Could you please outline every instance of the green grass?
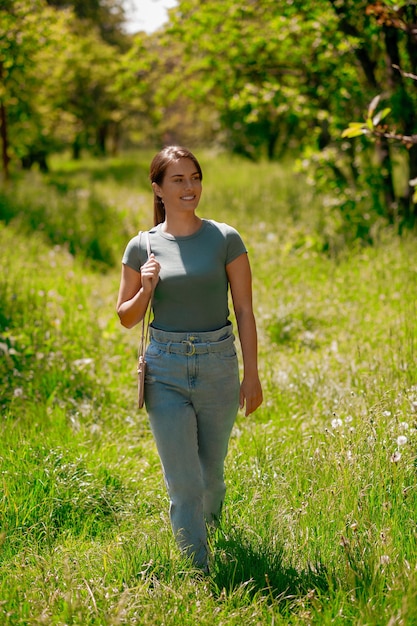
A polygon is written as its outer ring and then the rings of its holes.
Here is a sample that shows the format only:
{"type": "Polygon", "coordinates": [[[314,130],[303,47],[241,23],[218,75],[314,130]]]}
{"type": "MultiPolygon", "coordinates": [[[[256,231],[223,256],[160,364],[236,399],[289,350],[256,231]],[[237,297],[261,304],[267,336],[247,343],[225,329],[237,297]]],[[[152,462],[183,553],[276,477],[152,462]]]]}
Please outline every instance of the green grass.
{"type": "Polygon", "coordinates": [[[228,494],[221,527],[211,537],[214,559],[211,576],[202,582],[178,554],[169,528],[167,496],[145,412],[135,409],[135,357],[139,331],[120,328],[115,312],[121,254],[129,237],[151,224],[152,207],[146,171],[150,155],[145,153],[112,160],[73,162],[57,159],[47,182],[35,174],[19,180],[1,194],[0,255],[3,270],[0,276],[0,624],[147,625],[371,624],[417,624],[416,448],[417,444],[416,243],[411,233],[399,240],[384,224],[374,224],[374,247],[353,246],[337,215],[327,212],[287,165],[247,163],[221,155],[203,154],[204,188],[200,214],[236,225],[248,245],[254,278],[254,302],[259,331],[260,365],[265,394],[264,406],[248,418],[238,415],[227,460],[228,494]]]}

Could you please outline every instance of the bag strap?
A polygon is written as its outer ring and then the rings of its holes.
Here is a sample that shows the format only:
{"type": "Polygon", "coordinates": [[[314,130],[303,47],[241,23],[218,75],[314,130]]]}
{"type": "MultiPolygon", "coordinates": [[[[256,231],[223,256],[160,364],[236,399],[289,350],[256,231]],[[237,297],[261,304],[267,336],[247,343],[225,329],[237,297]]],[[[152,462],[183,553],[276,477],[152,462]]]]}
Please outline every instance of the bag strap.
{"type": "MultiPolygon", "coordinates": [[[[139,354],[142,355],[144,354],[144,349],[148,341],[150,320],[151,314],[151,306],[152,296],[142,319],[142,327],[140,349],[139,354]],[[145,323],[145,318],[147,319],[145,323]]],[[[147,231],[143,232],[139,230],[139,246],[141,238],[142,234],[144,234],[146,238],[147,251],[148,259],[151,253],[150,241],[149,232],[147,231]]]]}

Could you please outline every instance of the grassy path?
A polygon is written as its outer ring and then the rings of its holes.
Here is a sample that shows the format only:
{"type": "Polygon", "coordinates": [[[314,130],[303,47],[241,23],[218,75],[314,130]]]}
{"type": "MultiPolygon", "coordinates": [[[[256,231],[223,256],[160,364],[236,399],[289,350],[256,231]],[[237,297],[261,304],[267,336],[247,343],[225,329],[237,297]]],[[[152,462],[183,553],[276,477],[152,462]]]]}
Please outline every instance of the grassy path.
{"type": "Polygon", "coordinates": [[[0,395],[1,417],[0,460],[0,624],[144,625],[411,624],[417,623],[416,474],[417,414],[417,269],[414,238],[399,239],[381,227],[374,246],[330,255],[321,252],[323,211],[285,168],[206,158],[203,215],[234,224],[247,241],[254,274],[255,308],[259,326],[261,367],[266,398],[264,406],[251,418],[237,417],[227,462],[228,495],[222,526],[212,537],[215,559],[212,575],[202,582],[178,555],[169,530],[166,496],[158,461],[144,411],[135,410],[135,357],[137,332],[121,329],[114,312],[119,273],[117,260],[128,238],[146,224],[150,198],[144,173],[148,154],[135,162],[56,164],[52,182],[59,193],[36,178],[19,185],[14,197],[21,210],[6,226],[0,222],[0,395]],[[35,212],[37,221],[45,219],[46,203],[49,217],[43,228],[28,228],[27,213],[35,212]],[[104,264],[106,252],[115,258],[104,264]]]}

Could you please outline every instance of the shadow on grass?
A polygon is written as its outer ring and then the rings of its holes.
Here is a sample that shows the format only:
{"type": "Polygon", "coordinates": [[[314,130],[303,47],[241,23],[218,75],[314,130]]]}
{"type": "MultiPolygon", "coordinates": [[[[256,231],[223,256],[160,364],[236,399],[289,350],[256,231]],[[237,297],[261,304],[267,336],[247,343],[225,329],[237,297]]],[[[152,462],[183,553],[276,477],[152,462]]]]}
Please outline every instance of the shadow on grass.
{"type": "Polygon", "coordinates": [[[148,167],[139,161],[134,159],[100,159],[89,161],[73,161],[68,163],[64,166],[52,168],[47,177],[48,182],[54,186],[61,192],[65,192],[75,187],[79,186],[81,181],[92,183],[105,181],[115,183],[119,185],[131,185],[145,189],[150,191],[150,182],[148,176],[148,167]]]}
{"type": "Polygon", "coordinates": [[[328,573],[322,563],[310,563],[303,569],[298,569],[288,562],[288,555],[285,559],[283,547],[260,543],[258,538],[253,542],[246,537],[237,535],[227,537],[219,532],[215,542],[215,562],[212,574],[212,579],[219,593],[232,593],[239,588],[246,587],[246,592],[252,597],[259,594],[267,597],[272,601],[282,600],[284,608],[287,600],[290,604],[297,598],[313,597],[316,593],[321,594],[329,589],[328,573]]]}
{"type": "MultiPolygon", "coordinates": [[[[41,180],[29,187],[21,186],[18,191],[12,189],[0,192],[0,220],[7,224],[14,223],[19,233],[29,235],[33,232],[41,233],[47,245],[65,245],[70,254],[88,260],[99,269],[104,270],[115,265],[115,243],[117,239],[117,230],[120,219],[116,209],[88,190],[81,194],[75,190],[59,193],[50,186],[45,186],[41,180]]],[[[122,231],[120,231],[120,240],[122,240],[122,231]]]]}

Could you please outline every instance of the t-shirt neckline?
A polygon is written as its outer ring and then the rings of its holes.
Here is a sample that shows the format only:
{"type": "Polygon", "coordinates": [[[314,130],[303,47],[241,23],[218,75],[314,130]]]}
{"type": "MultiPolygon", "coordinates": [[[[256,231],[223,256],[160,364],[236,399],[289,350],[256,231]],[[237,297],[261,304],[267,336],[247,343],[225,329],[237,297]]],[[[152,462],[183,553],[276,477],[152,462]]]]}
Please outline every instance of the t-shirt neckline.
{"type": "Polygon", "coordinates": [[[183,236],[175,236],[169,233],[162,231],[162,224],[157,225],[156,229],[159,235],[164,238],[173,241],[183,241],[191,239],[196,237],[200,235],[205,229],[208,222],[202,217],[202,222],[198,229],[193,233],[189,235],[183,236]]]}

